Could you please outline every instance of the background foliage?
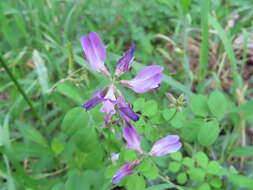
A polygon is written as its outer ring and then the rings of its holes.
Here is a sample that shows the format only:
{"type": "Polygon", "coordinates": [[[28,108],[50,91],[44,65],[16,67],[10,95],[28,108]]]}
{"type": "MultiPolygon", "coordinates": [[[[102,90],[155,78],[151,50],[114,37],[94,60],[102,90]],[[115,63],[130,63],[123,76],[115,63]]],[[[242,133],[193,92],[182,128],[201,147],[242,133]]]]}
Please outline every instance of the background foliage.
{"type": "Polygon", "coordinates": [[[252,141],[253,109],[252,89],[253,85],[253,43],[252,28],[253,8],[251,0],[183,0],[177,1],[169,0],[137,1],[95,0],[91,1],[65,0],[9,0],[0,2],[0,53],[13,77],[12,79],[4,67],[0,66],[0,149],[1,153],[0,164],[0,188],[9,190],[24,189],[86,189],[100,190],[117,188],[109,181],[120,165],[111,164],[109,152],[120,152],[121,156],[118,164],[133,160],[136,156],[134,152],[122,148],[122,141],[118,139],[107,129],[102,130],[103,119],[98,108],[86,113],[80,106],[97,89],[107,83],[101,76],[89,69],[83,55],[79,40],[81,36],[95,30],[101,35],[107,47],[108,57],[106,64],[112,71],[120,55],[132,43],[137,45],[136,57],[132,74],[127,74],[125,78],[130,78],[144,65],[158,64],[165,67],[165,79],[159,90],[140,96],[122,89],[127,96],[128,101],[133,103],[134,109],[140,113],[141,119],[136,123],[137,131],[143,135],[142,147],[148,150],[151,143],[168,134],[178,134],[183,139],[184,148],[178,153],[144,162],[137,168],[138,173],[128,177],[120,185],[127,189],[146,189],[150,190],[167,189],[197,189],[201,190],[218,189],[252,189],[253,151],[252,141]],[[23,89],[26,99],[21,94],[23,89]]]}

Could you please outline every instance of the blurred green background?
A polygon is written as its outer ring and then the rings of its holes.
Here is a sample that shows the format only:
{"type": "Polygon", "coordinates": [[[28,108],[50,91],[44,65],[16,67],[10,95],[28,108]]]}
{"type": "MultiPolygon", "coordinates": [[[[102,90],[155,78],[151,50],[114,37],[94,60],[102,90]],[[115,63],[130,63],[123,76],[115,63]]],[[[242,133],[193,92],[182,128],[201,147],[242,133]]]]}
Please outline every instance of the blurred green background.
{"type": "MultiPolygon", "coordinates": [[[[166,92],[170,92],[177,96],[183,93],[190,97],[193,93],[208,94],[214,89],[218,88],[223,90],[236,103],[236,89],[249,85],[244,97],[249,100],[252,96],[253,78],[253,37],[252,33],[253,11],[252,0],[149,0],[132,1],[128,0],[1,0],[0,4],[0,54],[14,78],[10,77],[4,68],[0,66],[0,150],[2,154],[0,162],[0,189],[77,189],[81,186],[94,189],[108,188],[109,181],[104,179],[103,156],[96,156],[99,152],[86,153],[75,149],[73,143],[66,143],[71,132],[61,133],[69,126],[61,126],[62,118],[68,110],[81,104],[97,89],[107,83],[100,75],[90,70],[84,57],[79,40],[83,36],[94,30],[100,35],[106,45],[108,56],[106,63],[110,70],[114,69],[118,58],[132,44],[136,44],[134,71],[145,65],[158,64],[165,67],[165,80],[159,91],[150,93],[141,97],[151,98],[166,106],[166,92]],[[24,91],[28,100],[24,99],[14,82],[16,80],[24,91]],[[85,169],[86,173],[82,173],[77,169],[85,169]],[[101,168],[98,170],[88,170],[88,169],[101,168]],[[67,165],[64,160],[69,160],[67,165]]],[[[124,90],[130,103],[137,98],[134,93],[124,90]]],[[[91,113],[96,117],[94,122],[102,123],[98,109],[91,113]]],[[[82,134],[87,132],[82,131],[76,138],[78,142],[82,140],[82,134]]],[[[80,124],[87,122],[88,118],[75,121],[80,124]]],[[[88,138],[82,142],[85,148],[90,142],[88,138]]],[[[126,74],[125,78],[131,78],[135,73],[126,74]]],[[[252,126],[253,118],[249,117],[247,121],[252,126]]],[[[96,140],[91,148],[95,147],[100,143],[96,140]]],[[[246,173],[251,177],[252,172],[246,173]]]]}

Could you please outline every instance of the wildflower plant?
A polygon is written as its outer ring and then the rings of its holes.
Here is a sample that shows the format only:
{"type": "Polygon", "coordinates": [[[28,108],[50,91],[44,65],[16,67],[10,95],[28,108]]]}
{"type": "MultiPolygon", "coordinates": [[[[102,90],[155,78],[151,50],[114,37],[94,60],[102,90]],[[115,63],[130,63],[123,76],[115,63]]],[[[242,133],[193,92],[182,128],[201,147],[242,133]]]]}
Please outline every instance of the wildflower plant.
{"type": "Polygon", "coordinates": [[[253,97],[252,62],[253,58],[252,11],[252,0],[211,1],[206,0],[198,1],[142,1],[116,0],[72,1],[55,1],[34,0],[18,1],[11,0],[0,3],[1,38],[0,73],[0,111],[0,189],[20,190],[24,189],[39,190],[110,190],[122,189],[131,190],[163,190],[167,189],[188,190],[253,190],[253,97]],[[103,39],[95,32],[88,33],[79,41],[80,32],[80,31],[103,30],[103,39]],[[137,42],[137,47],[126,42],[137,42]],[[127,23],[127,27],[122,27],[122,23],[127,23]],[[117,52],[118,57],[111,52],[117,52]],[[125,52],[119,53],[124,48],[125,52]]]}
{"type": "Polygon", "coordinates": [[[144,93],[150,90],[157,89],[163,79],[161,72],[163,71],[163,67],[157,65],[147,66],[142,69],[133,80],[119,80],[119,78],[123,73],[127,72],[130,68],[134,58],[133,55],[135,50],[135,46],[133,44],[128,51],[119,59],[115,73],[113,75],[109,72],[104,64],[106,57],[106,52],[105,47],[102,41],[97,33],[91,32],[86,36],[81,37],[81,44],[83,48],[85,56],[89,62],[91,68],[96,71],[101,73],[107,77],[111,78],[112,83],[108,86],[102,89],[99,89],[93,96],[93,97],[83,104],[81,105],[88,111],[98,104],[102,103],[103,105],[100,111],[106,113],[105,122],[109,123],[112,115],[116,113],[115,108],[116,106],[118,109],[120,114],[124,120],[130,119],[134,121],[138,121],[138,115],[132,111],[131,106],[125,102],[124,98],[121,92],[116,88],[115,83],[118,82],[124,86],[129,88],[138,93],[144,93]]]}
{"type": "MultiPolygon", "coordinates": [[[[180,137],[176,135],[169,135],[155,142],[148,153],[144,152],[141,147],[141,135],[136,130],[136,129],[132,123],[139,120],[139,115],[133,111],[131,104],[127,103],[121,91],[116,87],[115,83],[119,83],[123,86],[128,88],[139,94],[145,93],[149,91],[158,89],[163,79],[162,70],[163,72],[163,67],[158,65],[145,66],[132,80],[120,80],[120,76],[130,69],[134,59],[134,52],[137,46],[132,45],[123,55],[118,61],[114,74],[109,72],[105,65],[106,55],[106,49],[101,39],[97,33],[92,32],[81,38],[81,43],[85,56],[93,70],[98,72],[111,79],[111,84],[103,88],[97,90],[91,98],[81,105],[87,112],[98,104],[102,104],[100,111],[105,113],[105,125],[108,125],[113,122],[111,118],[114,114],[118,113],[123,122],[122,133],[122,140],[125,140],[126,144],[126,149],[132,149],[139,155],[136,159],[130,162],[124,163],[122,167],[118,170],[112,178],[112,183],[115,184],[121,181],[125,177],[134,173],[134,169],[147,157],[159,157],[176,152],[181,148],[182,144],[180,141],[180,137]]],[[[119,154],[111,153],[112,161],[115,162],[119,159],[119,154]]]]}

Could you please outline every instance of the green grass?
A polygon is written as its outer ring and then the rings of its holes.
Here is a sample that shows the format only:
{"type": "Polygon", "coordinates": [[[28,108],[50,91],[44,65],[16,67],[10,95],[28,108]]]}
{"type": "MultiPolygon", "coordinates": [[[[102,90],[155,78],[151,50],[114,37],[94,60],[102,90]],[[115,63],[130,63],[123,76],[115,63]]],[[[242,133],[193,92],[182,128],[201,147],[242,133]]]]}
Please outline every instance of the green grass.
{"type": "MultiPolygon", "coordinates": [[[[252,83],[242,96],[245,100],[243,104],[238,106],[239,99],[236,90],[242,90],[246,83],[243,78],[249,66],[248,62],[249,54],[253,51],[246,45],[251,39],[252,28],[253,8],[251,0],[231,0],[225,1],[189,0],[171,1],[173,0],[136,1],[96,0],[92,1],[29,0],[9,0],[0,2],[0,111],[0,189],[18,190],[23,189],[63,189],[61,185],[71,187],[75,182],[82,184],[83,177],[96,175],[104,190],[112,187],[109,180],[104,178],[104,170],[109,166],[107,154],[102,151],[101,155],[86,151],[85,147],[82,143],[82,135],[87,134],[83,131],[73,137],[66,135],[62,126],[64,115],[73,108],[79,106],[92,95],[95,91],[109,82],[89,68],[87,62],[84,58],[80,43],[80,37],[91,31],[97,31],[105,42],[108,53],[106,63],[110,69],[114,69],[117,61],[121,54],[133,43],[137,45],[132,72],[123,76],[127,78],[132,78],[139,69],[146,65],[156,64],[164,66],[164,81],[158,91],[139,96],[126,90],[127,98],[132,103],[140,97],[157,102],[159,108],[157,117],[152,117],[150,121],[146,121],[146,116],[142,118],[148,126],[154,126],[153,130],[158,130],[161,137],[166,133],[193,134],[196,127],[185,133],[184,128],[174,127],[175,123],[180,125],[184,121],[193,121],[188,126],[199,125],[199,120],[209,121],[215,118],[210,111],[206,110],[208,99],[214,90],[220,90],[226,98],[228,110],[222,119],[218,119],[220,124],[220,136],[215,144],[209,147],[200,146],[197,141],[192,142],[187,139],[183,150],[184,156],[192,157],[199,151],[205,152],[210,160],[218,160],[228,173],[226,177],[234,179],[233,166],[245,177],[245,184],[249,183],[247,178],[252,177],[252,161],[245,155],[244,168],[240,169],[240,155],[231,160],[234,151],[248,155],[240,146],[241,138],[240,127],[243,122],[249,130],[253,123],[252,114],[252,83]],[[187,102],[181,114],[176,114],[174,121],[166,120],[160,129],[159,118],[168,105],[174,103],[164,95],[169,92],[178,99],[181,94],[185,95],[187,102]],[[195,117],[191,110],[192,100],[196,95],[201,96],[201,101],[195,104],[202,106],[195,109],[205,109],[207,116],[199,115],[195,117]],[[234,13],[241,15],[232,28],[228,28],[228,23],[234,13]],[[235,50],[235,39],[243,35],[242,48],[235,50]],[[189,38],[193,39],[196,56],[191,54],[189,47],[189,38]],[[93,163],[91,158],[99,158],[103,155],[103,162],[97,161],[97,165],[93,163]],[[210,61],[210,53],[215,58],[215,62],[210,61]],[[75,145],[75,141],[80,141],[80,147],[75,145]],[[63,145],[65,150],[60,152],[63,145]]],[[[98,109],[87,115],[91,128],[101,133],[100,128],[93,123],[102,123],[98,109]]],[[[99,143],[103,145],[102,139],[111,139],[113,145],[104,144],[106,150],[116,150],[122,145],[114,141],[110,133],[103,132],[104,137],[98,135],[99,143]]],[[[226,189],[237,188],[243,184],[237,184],[232,179],[225,182],[226,189]]],[[[252,147],[250,140],[252,133],[247,133],[246,145],[252,147]]],[[[153,131],[146,131],[145,135],[152,139],[153,131]]],[[[153,184],[159,188],[158,181],[152,180],[148,185],[153,184]]],[[[158,163],[168,165],[166,161],[161,159],[158,163]]],[[[93,130],[87,138],[93,139],[93,130]]],[[[173,183],[176,179],[176,175],[171,177],[173,183]]],[[[187,186],[181,185],[185,189],[189,189],[191,185],[187,186]]],[[[96,184],[91,176],[89,180],[96,184]]],[[[93,148],[100,147],[95,143],[93,148]]]]}

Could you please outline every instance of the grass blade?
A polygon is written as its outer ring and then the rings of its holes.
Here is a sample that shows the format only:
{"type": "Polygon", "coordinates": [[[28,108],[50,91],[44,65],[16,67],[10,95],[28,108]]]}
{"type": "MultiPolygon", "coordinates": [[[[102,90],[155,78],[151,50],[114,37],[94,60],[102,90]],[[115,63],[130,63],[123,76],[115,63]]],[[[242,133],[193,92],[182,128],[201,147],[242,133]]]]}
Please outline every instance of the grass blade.
{"type": "Polygon", "coordinates": [[[233,49],[231,41],[229,39],[228,33],[226,33],[218,21],[214,16],[209,15],[209,19],[210,23],[212,26],[217,32],[217,34],[220,38],[223,44],[230,61],[232,73],[233,81],[233,90],[234,92],[236,88],[240,88],[241,89],[243,85],[241,76],[240,75],[237,70],[237,66],[236,59],[233,49]]]}
{"type": "Polygon", "coordinates": [[[204,84],[203,84],[207,73],[208,63],[208,36],[209,38],[208,31],[208,23],[209,5],[209,0],[201,0],[200,7],[201,5],[201,22],[202,34],[202,38],[200,54],[199,65],[198,82],[199,82],[198,86],[198,90],[199,92],[203,92],[204,88],[204,84]]]}

